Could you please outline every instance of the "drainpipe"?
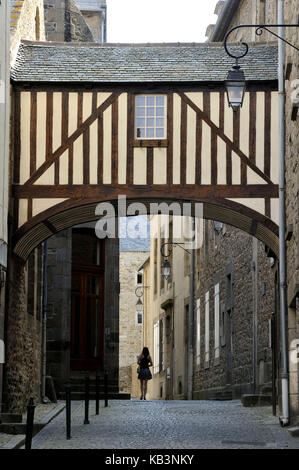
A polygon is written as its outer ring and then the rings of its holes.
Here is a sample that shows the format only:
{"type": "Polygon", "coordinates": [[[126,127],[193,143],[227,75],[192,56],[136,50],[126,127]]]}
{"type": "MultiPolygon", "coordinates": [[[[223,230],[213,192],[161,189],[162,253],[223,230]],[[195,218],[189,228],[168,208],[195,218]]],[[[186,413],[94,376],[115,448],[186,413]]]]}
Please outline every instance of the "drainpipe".
{"type": "MultiPolygon", "coordinates": [[[[188,383],[188,400],[192,400],[193,396],[193,366],[194,336],[194,277],[195,255],[195,250],[191,248],[191,255],[190,253],[191,258],[190,269],[190,299],[189,303],[190,307],[190,326],[189,330],[190,334],[189,341],[189,346],[188,383]]],[[[193,228],[194,232],[194,217],[192,220],[193,228]]]]}
{"type": "Polygon", "coordinates": [[[43,333],[42,331],[43,336],[42,353],[42,402],[47,402],[46,393],[46,341],[47,319],[47,278],[48,256],[48,244],[47,239],[44,243],[44,248],[43,271],[43,300],[42,327],[43,333]]]}
{"type": "MultiPolygon", "coordinates": [[[[285,426],[289,424],[289,394],[288,371],[288,351],[287,330],[286,326],[287,322],[286,295],[286,290],[287,286],[286,279],[286,248],[285,233],[286,225],[285,202],[286,187],[285,182],[285,96],[284,75],[285,53],[285,45],[283,41],[278,40],[278,77],[279,99],[279,257],[280,293],[280,310],[281,326],[282,358],[281,382],[282,390],[282,415],[279,419],[281,425],[285,426]]],[[[284,24],[284,0],[278,0],[278,24],[284,24]]],[[[284,28],[278,28],[278,35],[284,38],[284,28]]]]}

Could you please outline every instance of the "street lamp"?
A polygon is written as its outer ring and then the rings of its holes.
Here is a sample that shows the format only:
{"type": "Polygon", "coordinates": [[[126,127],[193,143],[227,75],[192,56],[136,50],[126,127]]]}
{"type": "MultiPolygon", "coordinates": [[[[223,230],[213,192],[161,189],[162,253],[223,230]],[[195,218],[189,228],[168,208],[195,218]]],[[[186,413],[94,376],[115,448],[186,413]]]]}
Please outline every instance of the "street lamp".
{"type": "Polygon", "coordinates": [[[143,304],[141,298],[142,297],[144,293],[144,289],[148,288],[151,286],[147,286],[141,285],[143,286],[137,286],[135,290],[135,294],[138,298],[137,302],[136,303],[136,309],[138,313],[141,313],[143,309],[143,304]]]}
{"type": "Polygon", "coordinates": [[[225,84],[229,106],[232,107],[233,111],[236,112],[242,107],[245,94],[246,86],[245,76],[239,65],[235,65],[229,72],[225,84]]]}
{"type": "Polygon", "coordinates": [[[280,36],[267,28],[270,27],[299,27],[299,23],[295,25],[291,24],[276,25],[278,24],[272,24],[268,25],[239,25],[231,29],[226,35],[224,41],[224,47],[227,54],[236,60],[236,64],[229,72],[225,84],[229,106],[236,112],[242,107],[246,89],[246,84],[245,75],[238,64],[238,60],[246,56],[249,50],[248,44],[242,41],[242,44],[246,50],[238,55],[232,54],[227,47],[227,41],[230,34],[237,29],[242,28],[256,28],[256,35],[261,35],[264,29],[265,30],[283,41],[292,47],[299,51],[299,49],[294,45],[290,43],[280,36]]]}
{"type": "Polygon", "coordinates": [[[143,309],[143,304],[140,298],[138,298],[136,305],[136,311],[139,313],[141,313],[143,309]]]}
{"type": "Polygon", "coordinates": [[[170,277],[171,273],[171,265],[167,258],[169,257],[172,251],[172,247],[168,249],[168,254],[165,253],[164,248],[166,246],[178,246],[188,253],[188,255],[192,253],[186,249],[182,246],[182,243],[174,242],[166,242],[162,244],[160,249],[162,257],[165,258],[162,265],[162,275],[166,280],[170,277]]]}
{"type": "Polygon", "coordinates": [[[162,265],[162,276],[167,280],[171,275],[171,266],[168,260],[166,259],[165,259],[162,265]]]}

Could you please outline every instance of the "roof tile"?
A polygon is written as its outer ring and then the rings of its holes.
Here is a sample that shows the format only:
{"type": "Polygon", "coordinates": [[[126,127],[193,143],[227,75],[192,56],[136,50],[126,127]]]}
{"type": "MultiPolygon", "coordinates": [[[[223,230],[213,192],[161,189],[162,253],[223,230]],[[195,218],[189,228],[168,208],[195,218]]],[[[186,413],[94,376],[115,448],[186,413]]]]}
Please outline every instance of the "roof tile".
{"type": "MultiPolygon", "coordinates": [[[[15,64],[12,70],[12,77],[13,81],[44,82],[95,82],[99,83],[150,82],[217,82],[225,80],[229,69],[234,65],[234,60],[225,53],[222,43],[194,43],[186,44],[182,43],[162,44],[107,44],[83,43],[79,44],[69,43],[39,43],[27,41],[23,41],[20,45],[15,64]]],[[[256,44],[249,47],[248,55],[240,61],[247,80],[262,81],[277,80],[277,46],[273,44],[256,44]]],[[[242,46],[230,45],[232,52],[243,51],[242,46]]]]}

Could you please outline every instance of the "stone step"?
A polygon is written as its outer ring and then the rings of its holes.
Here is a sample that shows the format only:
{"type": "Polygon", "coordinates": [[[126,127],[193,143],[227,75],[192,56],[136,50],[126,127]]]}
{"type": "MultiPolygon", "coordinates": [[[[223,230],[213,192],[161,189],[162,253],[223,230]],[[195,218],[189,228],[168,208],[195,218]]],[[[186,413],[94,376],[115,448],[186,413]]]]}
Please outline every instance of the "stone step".
{"type": "MultiPolygon", "coordinates": [[[[108,393],[108,400],[122,400],[122,399],[126,400],[130,400],[131,399],[131,395],[126,393],[115,393],[111,392],[113,393],[108,393]]],[[[79,391],[73,392],[72,390],[71,395],[71,399],[74,401],[85,400],[85,392],[83,391],[79,391]]],[[[96,400],[96,393],[91,391],[89,395],[89,399],[92,400],[96,400]]],[[[64,400],[65,400],[65,392],[60,392],[59,399],[64,400]]],[[[99,398],[100,400],[104,400],[105,398],[104,394],[100,392],[99,398]]]]}
{"type": "MultiPolygon", "coordinates": [[[[75,384],[77,385],[71,385],[71,393],[76,392],[81,392],[85,391],[85,387],[83,383],[83,385],[75,384]]],[[[108,387],[109,392],[107,393],[118,393],[118,387],[108,387]]],[[[96,393],[96,386],[94,385],[90,385],[89,389],[91,393],[92,392],[96,393]]],[[[101,386],[99,388],[100,393],[104,393],[104,388],[105,387],[101,386]]]]}
{"type": "Polygon", "coordinates": [[[290,434],[294,437],[299,437],[299,426],[293,426],[295,427],[291,427],[287,429],[290,434]]]}
{"type": "Polygon", "coordinates": [[[242,406],[246,407],[257,406],[271,406],[272,404],[272,395],[266,395],[258,394],[260,395],[250,394],[246,394],[241,397],[242,406]]]}
{"type": "MultiPolygon", "coordinates": [[[[71,385],[74,384],[85,384],[85,378],[83,377],[77,377],[73,378],[70,378],[69,382],[71,385]]],[[[108,379],[108,386],[118,386],[118,381],[108,379]]],[[[94,377],[90,377],[90,384],[96,384],[96,380],[94,377]]],[[[104,385],[104,381],[103,377],[100,377],[99,383],[101,384],[99,385],[104,385]]]]}
{"type": "MultiPolygon", "coordinates": [[[[26,434],[26,423],[20,423],[4,423],[0,424],[0,432],[8,434],[16,435],[21,434],[26,434]]],[[[45,425],[46,424],[40,423],[35,423],[33,426],[33,436],[39,432],[45,425]]]]}
{"type": "Polygon", "coordinates": [[[22,414],[14,413],[0,413],[0,424],[5,423],[21,423],[22,421],[22,414]]]}
{"type": "Polygon", "coordinates": [[[232,400],[233,396],[232,395],[232,391],[225,390],[223,391],[216,392],[215,400],[224,401],[228,400],[232,400]]]}

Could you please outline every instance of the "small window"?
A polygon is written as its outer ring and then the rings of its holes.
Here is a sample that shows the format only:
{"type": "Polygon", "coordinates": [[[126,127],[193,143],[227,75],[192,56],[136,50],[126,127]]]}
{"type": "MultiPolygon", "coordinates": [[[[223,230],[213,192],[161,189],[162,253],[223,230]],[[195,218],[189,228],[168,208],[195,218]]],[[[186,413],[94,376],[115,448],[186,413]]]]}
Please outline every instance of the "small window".
{"type": "Polygon", "coordinates": [[[142,314],[138,313],[137,316],[137,322],[138,324],[142,324],[142,314]]]}
{"type": "Polygon", "coordinates": [[[135,98],[135,139],[166,139],[166,96],[162,95],[137,95],[135,98]]]}
{"type": "Polygon", "coordinates": [[[143,278],[142,273],[137,273],[137,284],[142,284],[143,280],[143,278]]]}

